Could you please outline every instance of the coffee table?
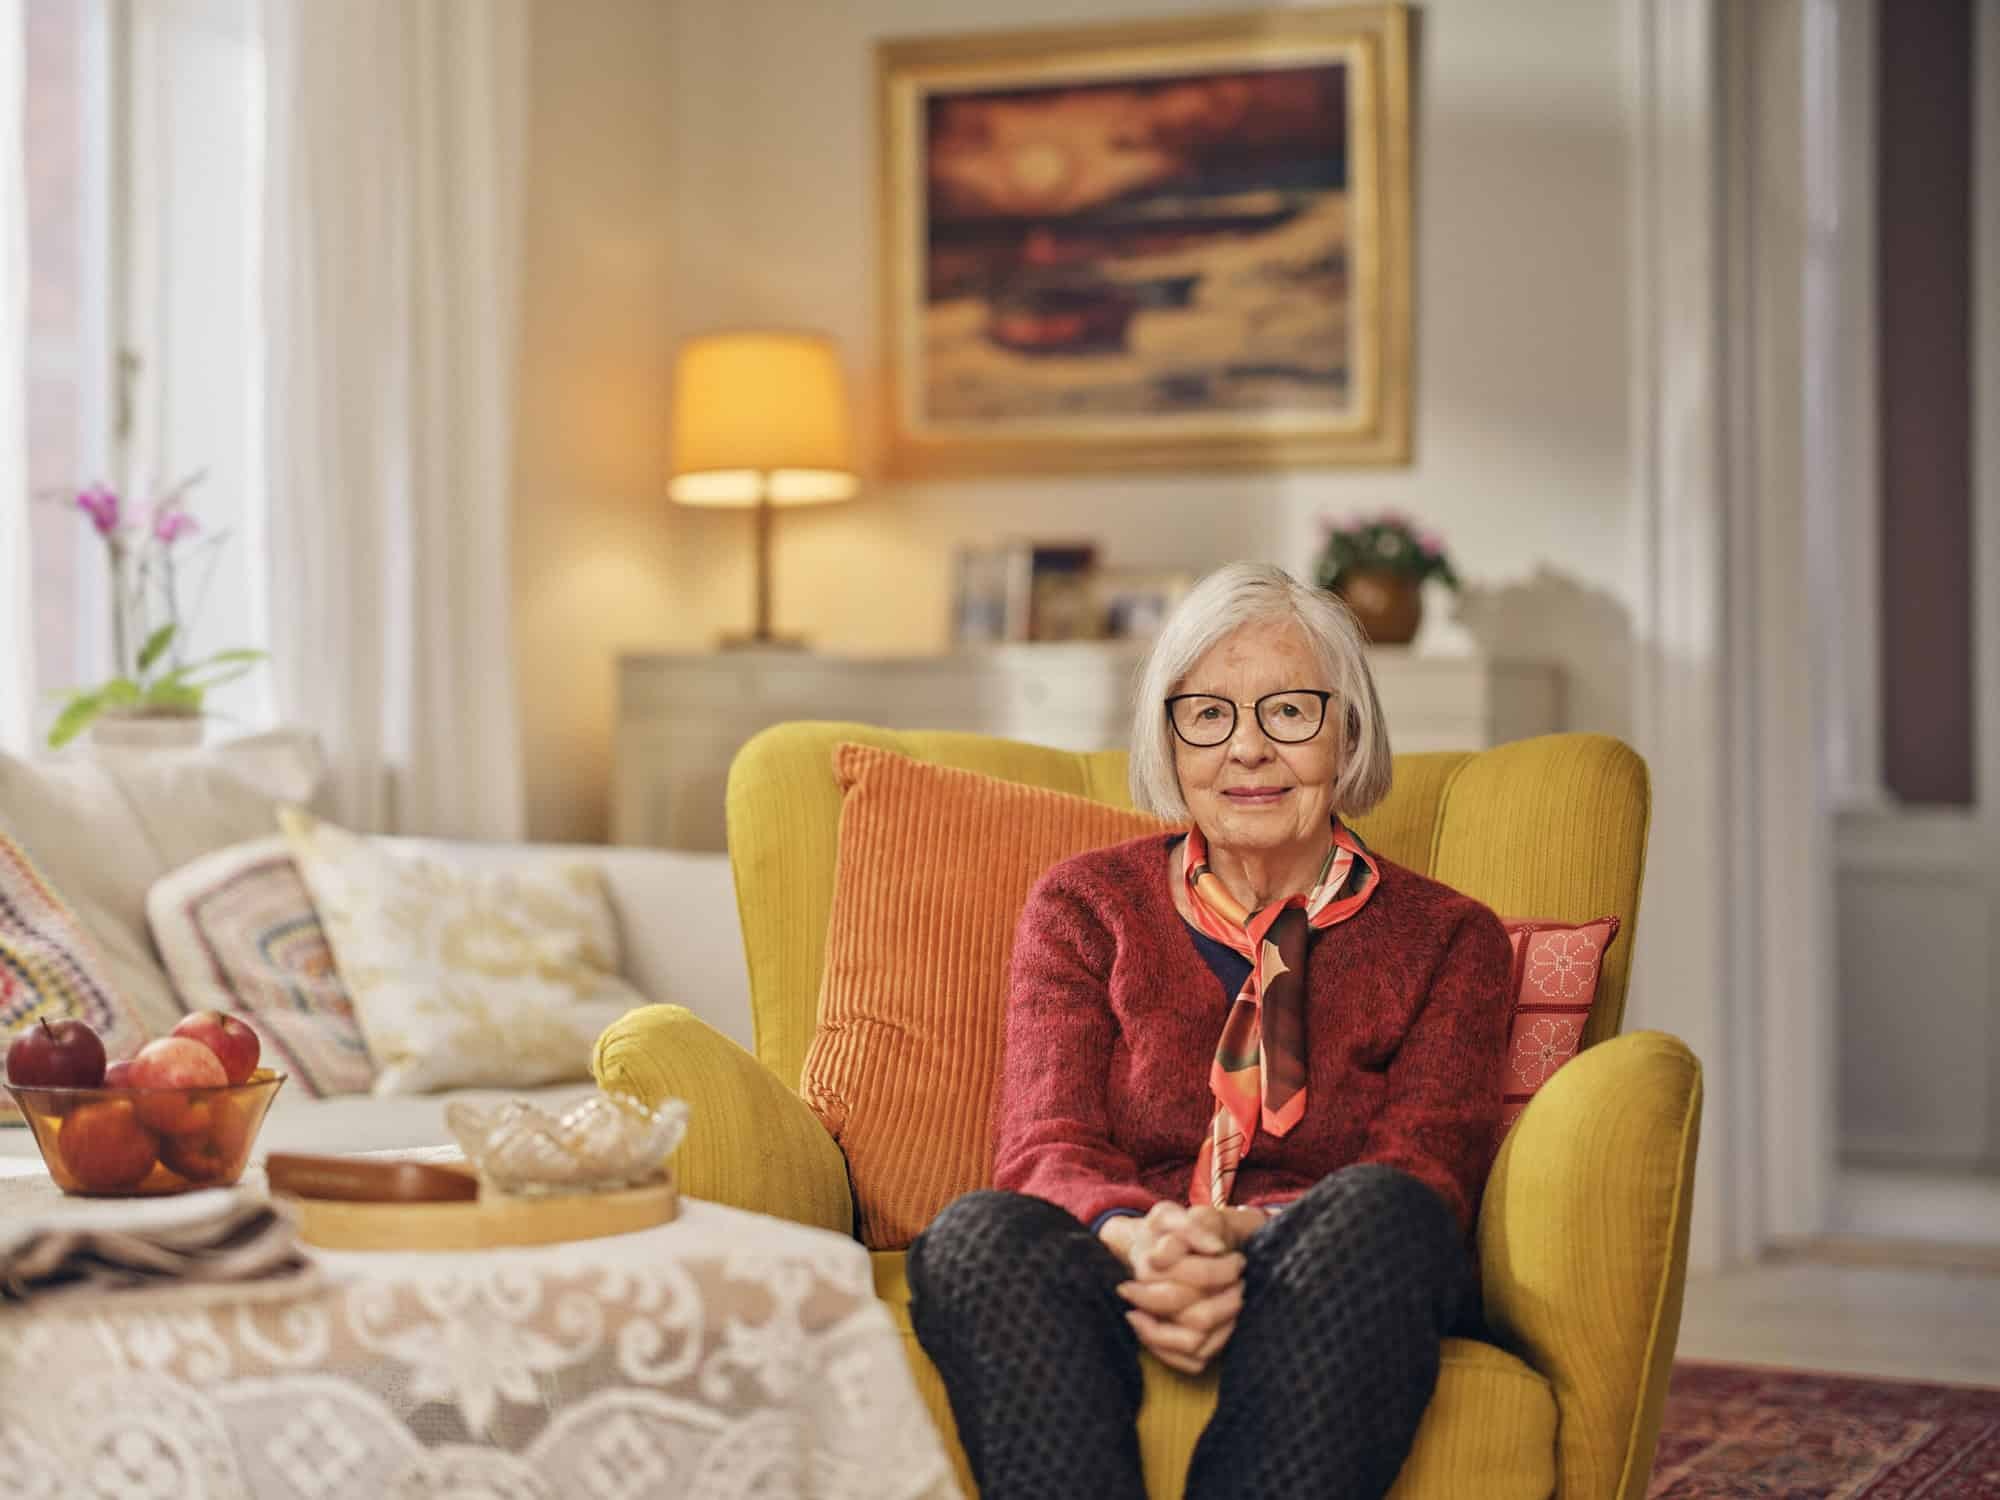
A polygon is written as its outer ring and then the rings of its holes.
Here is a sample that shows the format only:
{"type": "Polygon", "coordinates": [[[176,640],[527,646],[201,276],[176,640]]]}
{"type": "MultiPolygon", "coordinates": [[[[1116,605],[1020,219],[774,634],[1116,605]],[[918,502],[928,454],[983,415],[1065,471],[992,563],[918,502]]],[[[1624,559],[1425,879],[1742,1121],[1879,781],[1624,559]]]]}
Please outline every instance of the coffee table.
{"type": "MultiPolygon", "coordinates": [[[[959,1492],[904,1360],[900,1337],[874,1294],[867,1253],[845,1236],[688,1199],[675,1222],[637,1233],[555,1246],[462,1253],[312,1252],[313,1272],[295,1283],[161,1289],[0,1307],[0,1474],[17,1500],[202,1496],[210,1500],[378,1500],[486,1496],[502,1500],[636,1500],[640,1497],[943,1500],[959,1492]]],[[[0,1180],[0,1203],[22,1203],[23,1182],[0,1180]]],[[[0,1178],[38,1171],[40,1164],[0,1162],[0,1178]]]]}

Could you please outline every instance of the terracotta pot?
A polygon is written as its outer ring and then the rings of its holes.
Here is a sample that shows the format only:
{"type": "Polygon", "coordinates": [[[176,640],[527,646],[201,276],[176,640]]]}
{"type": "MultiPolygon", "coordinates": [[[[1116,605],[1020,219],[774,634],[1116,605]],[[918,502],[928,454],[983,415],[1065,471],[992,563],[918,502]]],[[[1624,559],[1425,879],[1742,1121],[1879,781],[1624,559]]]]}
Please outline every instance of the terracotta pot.
{"type": "Polygon", "coordinates": [[[1381,645],[1400,645],[1412,642],[1422,622],[1422,582],[1406,575],[1377,570],[1349,572],[1334,591],[1355,615],[1371,643],[1381,645]]]}

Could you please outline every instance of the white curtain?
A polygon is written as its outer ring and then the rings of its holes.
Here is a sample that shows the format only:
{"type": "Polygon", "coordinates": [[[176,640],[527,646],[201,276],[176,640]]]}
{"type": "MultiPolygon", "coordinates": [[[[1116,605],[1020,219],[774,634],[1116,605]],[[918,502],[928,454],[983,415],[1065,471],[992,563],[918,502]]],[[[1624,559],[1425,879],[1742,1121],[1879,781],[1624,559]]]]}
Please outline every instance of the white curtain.
{"type": "Polygon", "coordinates": [[[34,643],[30,597],[30,539],[25,390],[27,359],[27,216],[23,128],[24,18],[20,0],[0,0],[0,750],[25,751],[34,729],[34,643]]]}
{"type": "Polygon", "coordinates": [[[357,827],[475,838],[518,839],[524,816],[511,622],[510,482],[525,158],[526,0],[265,0],[266,100],[264,273],[271,638],[282,718],[318,732],[333,768],[330,812],[357,827]]]}

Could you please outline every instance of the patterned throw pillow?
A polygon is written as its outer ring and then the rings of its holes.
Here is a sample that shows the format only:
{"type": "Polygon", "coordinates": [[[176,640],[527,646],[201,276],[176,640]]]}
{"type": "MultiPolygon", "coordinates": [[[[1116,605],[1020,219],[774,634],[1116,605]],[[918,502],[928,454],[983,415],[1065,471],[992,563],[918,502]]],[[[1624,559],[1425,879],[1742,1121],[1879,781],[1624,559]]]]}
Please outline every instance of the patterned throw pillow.
{"type": "Polygon", "coordinates": [[[1503,1081],[1502,1139],[1542,1085],[1577,1052],[1596,996],[1604,955],[1621,926],[1615,915],[1577,924],[1507,918],[1503,923],[1514,951],[1509,989],[1513,1010],[1503,1081]]]}
{"type": "Polygon", "coordinates": [[[295,1086],[311,1098],[368,1092],[375,1071],[323,928],[284,838],[275,835],[206,854],[155,882],[147,894],[148,923],[179,1002],[186,1011],[211,1009],[237,1014],[253,1026],[278,1055],[295,1086]]]}
{"type": "Polygon", "coordinates": [[[0,1048],[23,1027],[41,1019],[81,1018],[99,1035],[111,1060],[132,1055],[147,1039],[140,1017],[106,979],[103,961],[83,927],[39,871],[22,846],[0,832],[0,1048]]]}
{"type": "Polygon", "coordinates": [[[616,924],[601,871],[584,863],[532,875],[470,871],[431,857],[391,851],[378,843],[287,807],[278,819],[324,927],[376,1069],[375,1094],[419,1093],[461,1087],[523,1087],[588,1078],[592,1045],[606,1027],[645,1000],[620,977],[616,924]]]}

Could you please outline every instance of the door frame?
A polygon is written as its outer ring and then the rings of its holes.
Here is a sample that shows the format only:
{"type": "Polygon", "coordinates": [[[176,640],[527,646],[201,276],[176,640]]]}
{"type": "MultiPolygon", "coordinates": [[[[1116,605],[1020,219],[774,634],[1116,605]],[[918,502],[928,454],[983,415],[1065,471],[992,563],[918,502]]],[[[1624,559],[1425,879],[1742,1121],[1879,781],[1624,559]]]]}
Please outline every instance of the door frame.
{"type": "Polygon", "coordinates": [[[1851,444],[1872,442],[1872,424],[1849,435],[1847,412],[1859,395],[1824,365],[1842,322],[1872,307],[1853,243],[1865,206],[1841,202],[1839,165],[1852,114],[1856,35],[1839,0],[1631,0],[1634,149],[1632,402],[1635,463],[1634,735],[1652,767],[1655,802],[1645,925],[1634,959],[1634,1020],[1676,1029],[1703,1061],[1708,1096],[1689,1257],[1696,1270],[1748,1262],[1773,1242],[1823,1233],[1830,1209],[1835,1161],[1830,774],[1820,731],[1847,658],[1873,649],[1865,640],[1827,635],[1815,614],[1842,559],[1841,527],[1852,525],[1851,444]],[[1829,204],[1848,217],[1825,223],[1829,204]]]}

